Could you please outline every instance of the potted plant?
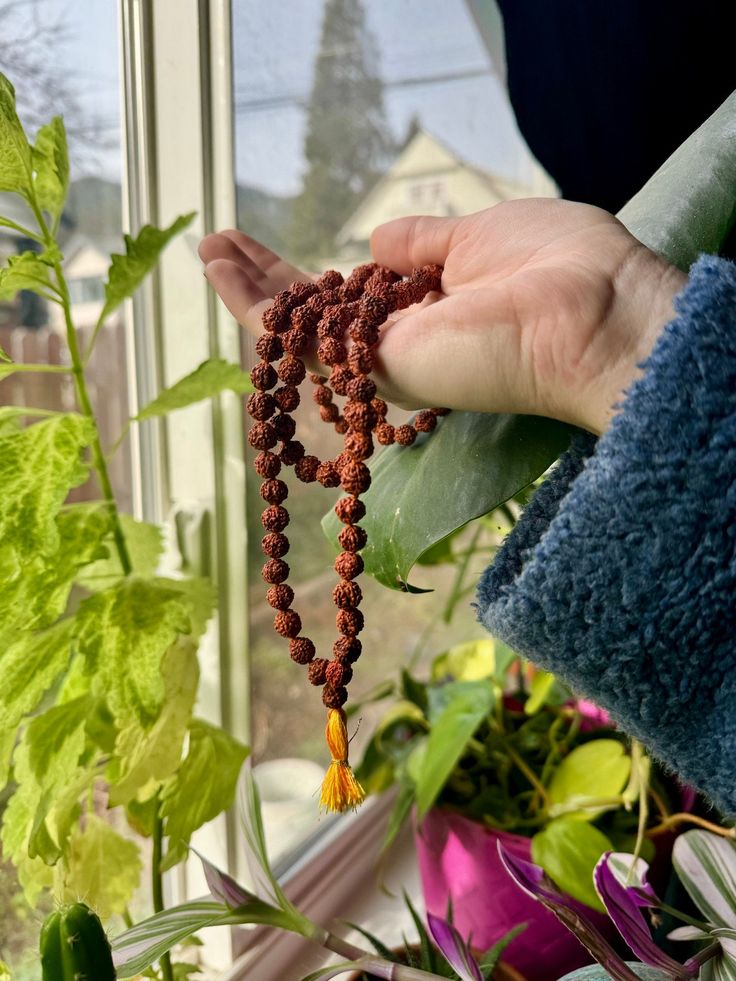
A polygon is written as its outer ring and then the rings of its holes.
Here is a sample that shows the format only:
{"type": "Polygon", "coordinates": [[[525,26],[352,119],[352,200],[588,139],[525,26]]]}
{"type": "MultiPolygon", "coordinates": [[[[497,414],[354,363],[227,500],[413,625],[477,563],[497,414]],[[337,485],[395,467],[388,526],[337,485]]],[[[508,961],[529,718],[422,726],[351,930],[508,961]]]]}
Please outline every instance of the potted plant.
{"type": "Polygon", "coordinates": [[[498,842],[519,857],[534,861],[605,930],[604,908],[593,886],[592,872],[604,852],[633,850],[638,837],[646,857],[653,858],[662,820],[679,807],[677,787],[589,703],[576,701],[565,687],[549,675],[537,672],[529,679],[520,659],[503,645],[486,638],[450,649],[433,659],[428,678],[421,680],[404,670],[393,691],[394,701],[375,729],[358,770],[359,779],[374,793],[395,785],[398,793],[387,836],[388,844],[413,808],[417,854],[427,909],[439,914],[451,901],[457,926],[483,949],[518,923],[530,922],[536,938],[535,950],[522,938],[510,945],[506,958],[530,979],[547,979],[586,962],[585,951],[549,913],[512,888],[498,855],[498,842]],[[540,946],[546,951],[542,965],[537,952],[540,946]]]}

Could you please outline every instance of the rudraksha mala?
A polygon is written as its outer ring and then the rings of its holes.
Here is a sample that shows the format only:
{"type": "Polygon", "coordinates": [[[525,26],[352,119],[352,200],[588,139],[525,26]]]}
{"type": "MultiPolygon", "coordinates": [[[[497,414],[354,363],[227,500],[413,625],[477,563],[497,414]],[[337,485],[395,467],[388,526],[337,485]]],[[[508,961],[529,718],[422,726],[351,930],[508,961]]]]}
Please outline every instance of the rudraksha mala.
{"type": "Polygon", "coordinates": [[[250,373],[256,392],[248,398],[247,409],[254,421],[247,437],[251,446],[260,451],[253,464],[263,482],[259,491],[267,504],[261,519],[266,532],[261,545],[267,558],[261,573],[268,584],[267,601],[275,610],[274,629],[289,642],[290,658],[306,667],[310,683],[322,687],[322,699],[328,710],[326,737],[333,758],[322,788],[321,803],[327,810],[342,811],[360,805],[365,795],[348,764],[348,743],[344,705],[355,662],[363,650],[358,635],[363,627],[360,587],[355,580],[364,569],[361,553],[368,537],[359,522],[367,510],[360,498],[372,481],[366,462],[374,450],[373,436],[381,444],[411,445],[419,432],[431,432],[445,409],[424,409],[417,414],[412,423],[395,427],[386,421],[387,404],[376,396],[376,386],[371,377],[380,328],[390,313],[422,301],[429,292],[440,288],[442,268],[433,264],[417,269],[406,279],[376,264],[359,265],[345,280],[337,271],[328,271],[315,283],[297,282],[275,296],[274,303],[263,315],[264,330],[255,347],[261,360],[250,373]],[[341,486],[346,493],[334,508],[343,526],[338,538],[342,550],[333,565],[340,578],[332,593],[337,608],[336,623],[340,635],[333,646],[333,659],[317,657],[314,643],[302,633],[302,620],[292,605],[295,593],[287,583],[289,541],[284,532],[289,523],[286,483],[278,477],[283,467],[292,467],[298,479],[330,488],[341,486]],[[344,437],[343,451],[334,459],[322,461],[307,452],[297,438],[293,412],[300,403],[299,387],[308,373],[302,358],[316,336],[318,340],[317,359],[330,373],[309,375],[321,418],[344,437]],[[346,397],[342,412],[333,395],[346,397]]]}

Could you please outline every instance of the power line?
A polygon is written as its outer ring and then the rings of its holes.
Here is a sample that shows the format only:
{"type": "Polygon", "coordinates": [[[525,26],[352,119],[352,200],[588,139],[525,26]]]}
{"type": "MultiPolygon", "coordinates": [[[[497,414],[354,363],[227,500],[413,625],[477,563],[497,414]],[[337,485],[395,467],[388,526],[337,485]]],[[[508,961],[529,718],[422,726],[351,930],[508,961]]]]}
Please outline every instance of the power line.
{"type": "MultiPolygon", "coordinates": [[[[302,93],[285,93],[251,99],[240,99],[236,98],[235,107],[236,114],[241,115],[264,111],[272,111],[277,109],[290,108],[306,109],[309,103],[309,96],[302,93]]],[[[495,73],[487,66],[439,74],[407,77],[384,82],[384,89],[398,89],[418,87],[439,84],[445,84],[456,81],[479,77],[486,77],[495,73]]]]}

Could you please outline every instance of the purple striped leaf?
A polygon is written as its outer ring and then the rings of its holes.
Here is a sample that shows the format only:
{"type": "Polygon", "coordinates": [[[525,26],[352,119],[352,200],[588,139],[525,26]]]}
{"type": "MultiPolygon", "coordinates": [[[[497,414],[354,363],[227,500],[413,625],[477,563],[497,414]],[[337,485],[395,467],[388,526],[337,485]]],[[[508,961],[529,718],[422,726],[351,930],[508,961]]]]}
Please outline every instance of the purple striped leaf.
{"type": "Polygon", "coordinates": [[[428,927],[437,946],[449,964],[455,971],[462,981],[484,981],[481,970],[471,953],[468,946],[454,926],[443,919],[428,912],[427,917],[428,927]]]}

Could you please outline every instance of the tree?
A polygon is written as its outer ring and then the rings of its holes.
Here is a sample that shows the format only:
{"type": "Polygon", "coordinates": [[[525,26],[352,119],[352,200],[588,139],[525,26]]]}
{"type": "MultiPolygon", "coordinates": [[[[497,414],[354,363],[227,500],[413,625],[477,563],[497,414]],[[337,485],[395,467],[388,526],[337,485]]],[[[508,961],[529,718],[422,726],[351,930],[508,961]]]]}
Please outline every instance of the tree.
{"type": "Polygon", "coordinates": [[[327,0],[323,19],[320,46],[316,61],[314,80],[310,98],[304,150],[307,166],[301,193],[295,200],[290,245],[295,258],[310,259],[328,255],[333,251],[337,232],[383,171],[394,149],[383,106],[383,84],[378,72],[378,58],[374,40],[366,25],[361,0],[327,0]]]}

